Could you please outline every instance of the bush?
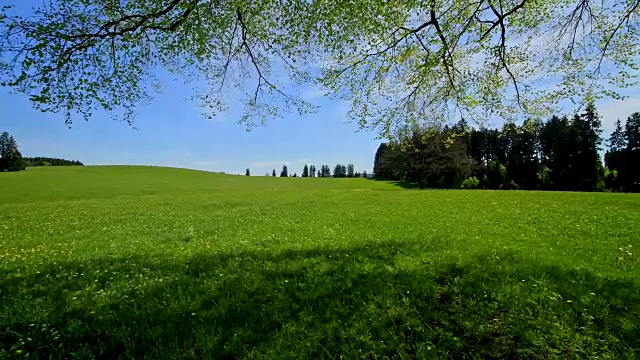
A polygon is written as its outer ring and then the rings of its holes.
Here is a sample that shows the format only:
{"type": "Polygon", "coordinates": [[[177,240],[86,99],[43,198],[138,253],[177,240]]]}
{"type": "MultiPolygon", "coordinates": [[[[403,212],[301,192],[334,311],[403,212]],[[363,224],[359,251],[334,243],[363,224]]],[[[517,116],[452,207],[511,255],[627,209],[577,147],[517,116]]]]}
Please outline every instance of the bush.
{"type": "Polygon", "coordinates": [[[486,169],[486,175],[487,180],[486,187],[492,189],[497,189],[502,188],[506,181],[506,170],[505,166],[496,160],[492,160],[487,164],[486,169]]]}
{"type": "Polygon", "coordinates": [[[518,185],[514,181],[510,181],[507,183],[503,184],[499,186],[499,190],[518,190],[520,189],[518,185]]]}
{"type": "Polygon", "coordinates": [[[475,189],[479,188],[480,184],[480,180],[474,176],[467,178],[462,182],[460,188],[465,189],[475,189]]]}

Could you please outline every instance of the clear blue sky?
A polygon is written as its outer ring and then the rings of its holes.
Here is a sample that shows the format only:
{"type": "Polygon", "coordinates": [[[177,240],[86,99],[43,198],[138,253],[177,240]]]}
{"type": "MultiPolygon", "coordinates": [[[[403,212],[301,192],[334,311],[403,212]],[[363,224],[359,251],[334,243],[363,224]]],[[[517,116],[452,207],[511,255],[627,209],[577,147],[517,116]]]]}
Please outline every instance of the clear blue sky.
{"type": "MultiPolygon", "coordinates": [[[[70,130],[66,127],[62,115],[42,113],[33,109],[26,97],[18,94],[9,94],[6,89],[0,89],[0,131],[7,131],[14,135],[24,156],[45,156],[79,160],[86,164],[137,164],[181,167],[241,174],[249,167],[254,175],[262,175],[274,168],[278,171],[285,162],[292,172],[300,173],[304,164],[328,164],[332,167],[337,163],[354,163],[357,170],[371,172],[374,154],[380,141],[375,139],[376,133],[359,131],[356,124],[345,123],[346,103],[324,97],[312,86],[302,89],[301,95],[319,105],[319,112],[301,117],[295,114],[282,119],[271,120],[266,127],[256,127],[250,132],[237,123],[238,117],[232,113],[223,114],[220,118],[208,120],[203,117],[198,103],[188,100],[189,91],[182,83],[168,82],[167,88],[153,103],[140,109],[135,129],[125,123],[116,122],[103,115],[97,115],[87,123],[78,118],[70,130]]],[[[632,111],[640,111],[640,97],[636,96],[624,101],[605,100],[598,103],[598,110],[603,116],[604,129],[607,134],[616,118],[625,119],[632,111]]]]}
{"type": "MultiPolygon", "coordinates": [[[[0,88],[0,131],[7,131],[14,135],[24,156],[43,156],[79,160],[86,164],[135,164],[179,167],[244,174],[245,168],[250,168],[253,175],[263,175],[275,168],[278,172],[285,163],[291,171],[300,174],[305,163],[318,165],[328,164],[332,167],[337,163],[353,163],[358,171],[372,172],[374,153],[380,141],[375,139],[377,134],[365,131],[357,132],[357,125],[345,122],[348,105],[344,102],[324,97],[317,87],[311,85],[298,89],[302,97],[320,106],[318,112],[303,117],[293,114],[282,119],[271,120],[266,127],[256,127],[250,132],[236,122],[240,115],[233,111],[213,120],[203,118],[198,103],[187,99],[194,93],[181,82],[171,81],[171,76],[164,76],[167,87],[151,104],[139,109],[136,124],[138,131],[127,124],[113,121],[105,114],[98,114],[87,123],[78,118],[71,129],[67,128],[61,115],[41,113],[33,109],[26,96],[8,93],[7,88],[0,88]]],[[[607,136],[616,118],[625,119],[631,112],[640,111],[640,89],[628,94],[631,98],[624,101],[604,100],[598,103],[598,109],[603,118],[603,127],[607,136]]],[[[14,1],[26,10],[37,1],[14,1]]],[[[239,94],[229,93],[232,102],[239,94]]]]}
{"type": "Polygon", "coordinates": [[[275,168],[278,172],[286,162],[292,172],[300,173],[305,163],[319,165],[324,164],[353,163],[358,171],[371,171],[374,153],[379,143],[372,132],[358,132],[355,124],[345,123],[346,103],[325,98],[313,87],[303,88],[301,95],[320,106],[318,112],[303,117],[293,114],[285,118],[268,121],[267,127],[254,127],[251,132],[237,122],[239,116],[229,112],[214,120],[205,120],[197,103],[188,99],[190,92],[181,82],[168,82],[167,88],[151,104],[140,109],[135,125],[138,130],[99,114],[88,122],[77,119],[71,129],[67,128],[61,115],[42,113],[33,109],[27,98],[18,94],[9,94],[6,89],[0,89],[0,131],[7,131],[14,135],[24,156],[45,156],[79,160],[86,164],[138,164],[182,167],[242,174],[249,167],[254,175],[261,175],[275,168]]]}

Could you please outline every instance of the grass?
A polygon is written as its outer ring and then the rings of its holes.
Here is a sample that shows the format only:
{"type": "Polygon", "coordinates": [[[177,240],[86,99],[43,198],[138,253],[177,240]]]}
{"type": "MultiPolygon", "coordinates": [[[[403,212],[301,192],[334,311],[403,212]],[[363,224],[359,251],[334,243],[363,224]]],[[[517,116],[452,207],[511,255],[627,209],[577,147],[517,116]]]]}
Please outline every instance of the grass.
{"type": "Polygon", "coordinates": [[[640,194],[407,190],[394,184],[360,179],[320,179],[244,177],[168,168],[138,167],[73,167],[69,168],[33,168],[21,173],[0,173],[0,358],[105,359],[123,358],[177,359],[432,358],[635,358],[640,350],[640,194]]]}

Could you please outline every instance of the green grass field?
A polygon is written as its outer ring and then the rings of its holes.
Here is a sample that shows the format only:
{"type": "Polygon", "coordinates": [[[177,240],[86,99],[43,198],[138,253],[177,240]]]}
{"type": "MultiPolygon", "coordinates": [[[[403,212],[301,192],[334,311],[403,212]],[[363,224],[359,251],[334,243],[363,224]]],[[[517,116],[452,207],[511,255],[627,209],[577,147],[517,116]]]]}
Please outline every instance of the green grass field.
{"type": "Polygon", "coordinates": [[[151,167],[74,167],[66,168],[33,168],[21,173],[0,173],[0,358],[105,359],[204,359],[247,358],[260,359],[491,358],[636,358],[640,348],[640,194],[572,193],[489,191],[419,191],[384,182],[361,179],[318,179],[229,176],[189,170],[151,167]]]}

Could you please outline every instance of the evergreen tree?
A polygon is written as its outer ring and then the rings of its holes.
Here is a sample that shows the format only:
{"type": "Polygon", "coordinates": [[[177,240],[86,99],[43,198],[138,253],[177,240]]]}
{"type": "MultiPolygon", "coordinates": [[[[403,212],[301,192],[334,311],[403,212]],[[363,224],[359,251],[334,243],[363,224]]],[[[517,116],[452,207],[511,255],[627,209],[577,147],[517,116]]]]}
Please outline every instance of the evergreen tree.
{"type": "Polygon", "coordinates": [[[607,187],[613,190],[618,191],[625,187],[627,178],[629,174],[626,161],[628,157],[626,133],[622,126],[620,119],[617,119],[615,128],[607,142],[609,149],[604,155],[605,165],[609,170],[609,175],[606,180],[607,182],[607,187]]]}
{"type": "Polygon", "coordinates": [[[9,142],[10,137],[9,133],[3,132],[0,136],[0,171],[8,171],[9,167],[9,161],[11,152],[10,147],[10,140],[9,142]]]}
{"type": "Polygon", "coordinates": [[[626,148],[631,151],[640,150],[640,112],[635,112],[629,116],[625,125],[626,148]]]}
{"type": "Polygon", "coordinates": [[[246,176],[250,176],[250,169],[246,169],[246,173],[245,174],[246,176]]]}
{"type": "Polygon", "coordinates": [[[349,164],[347,165],[346,174],[347,172],[346,176],[350,178],[353,178],[354,176],[354,166],[353,164],[349,164]]]}
{"type": "Polygon", "coordinates": [[[322,177],[322,175],[320,171],[321,170],[317,170],[317,177],[322,177]]]}
{"type": "Polygon", "coordinates": [[[17,144],[14,138],[6,132],[3,132],[0,136],[0,171],[20,171],[26,169],[26,164],[22,157],[21,153],[19,152],[17,144]]]}
{"type": "Polygon", "coordinates": [[[280,177],[288,177],[288,169],[286,165],[285,166],[284,164],[281,172],[280,177]]]}
{"type": "Polygon", "coordinates": [[[365,170],[363,173],[363,177],[366,178],[367,178],[367,173],[365,170]]]}
{"type": "Polygon", "coordinates": [[[598,151],[602,142],[600,135],[602,131],[601,128],[601,121],[593,103],[589,103],[582,114],[574,116],[574,120],[572,124],[574,137],[570,141],[576,145],[571,147],[572,153],[572,174],[575,182],[572,190],[587,191],[592,191],[596,190],[599,180],[603,171],[602,164],[598,151]]]}
{"type": "Polygon", "coordinates": [[[323,167],[322,177],[331,177],[331,173],[330,169],[328,165],[323,165],[322,169],[323,167]]]}
{"type": "Polygon", "coordinates": [[[342,164],[338,164],[336,165],[335,166],[333,172],[335,178],[341,177],[342,164]]]}
{"type": "Polygon", "coordinates": [[[272,171],[272,175],[270,176],[275,177],[276,177],[276,172],[274,168],[272,171]]]}
{"type": "Polygon", "coordinates": [[[616,122],[615,130],[612,133],[607,141],[607,144],[611,152],[623,150],[627,147],[626,134],[622,126],[619,118],[616,122]]]}
{"type": "Polygon", "coordinates": [[[316,170],[315,165],[310,165],[309,168],[309,177],[313,178],[316,177],[316,170]]]}
{"type": "Polygon", "coordinates": [[[566,117],[560,118],[554,115],[550,120],[543,125],[540,135],[540,144],[542,152],[542,163],[548,170],[544,184],[544,188],[558,190],[571,190],[570,174],[571,170],[571,154],[568,145],[570,142],[570,131],[571,125],[566,117]]]}
{"type": "Polygon", "coordinates": [[[517,127],[512,124],[505,126],[509,130],[502,135],[510,139],[504,143],[508,143],[507,154],[507,175],[509,182],[513,181],[519,188],[531,190],[538,188],[538,172],[539,168],[538,149],[539,132],[541,125],[537,122],[530,120],[526,120],[521,126],[517,127]]]}
{"type": "Polygon", "coordinates": [[[622,165],[619,173],[620,181],[624,191],[640,192],[640,112],[635,112],[629,116],[625,125],[625,135],[627,144],[622,161],[622,165]]]}
{"type": "Polygon", "coordinates": [[[303,170],[301,178],[302,177],[309,177],[309,168],[307,164],[305,164],[303,170]]]}

